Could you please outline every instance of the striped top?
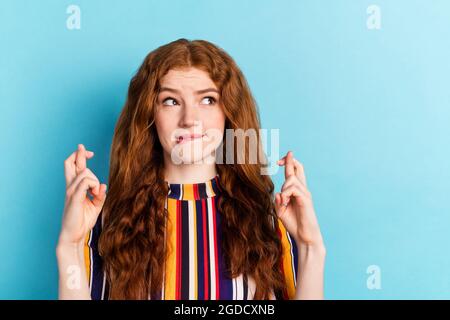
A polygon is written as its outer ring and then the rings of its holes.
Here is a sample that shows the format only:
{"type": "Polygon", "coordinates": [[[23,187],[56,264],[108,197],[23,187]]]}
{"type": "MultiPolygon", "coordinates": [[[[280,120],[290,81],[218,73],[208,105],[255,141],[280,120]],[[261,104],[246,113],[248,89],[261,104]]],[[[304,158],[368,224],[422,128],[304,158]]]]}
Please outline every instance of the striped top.
{"type": "MultiPolygon", "coordinates": [[[[256,287],[255,282],[251,276],[241,275],[232,279],[225,274],[225,262],[221,244],[222,239],[221,220],[222,216],[217,206],[221,191],[218,174],[210,180],[202,183],[184,184],[168,183],[169,191],[165,204],[168,211],[168,219],[166,223],[165,244],[167,249],[162,288],[161,293],[148,299],[179,300],[248,300],[253,299],[256,287]]],[[[84,253],[91,298],[95,300],[107,300],[109,290],[104,271],[102,260],[97,247],[99,236],[101,232],[101,214],[94,227],[86,237],[84,253]]],[[[287,285],[287,289],[282,295],[281,299],[293,299],[295,293],[298,256],[296,243],[278,218],[277,233],[281,238],[283,253],[281,266],[287,285]]],[[[272,290],[271,299],[276,299],[275,295],[272,290]]]]}

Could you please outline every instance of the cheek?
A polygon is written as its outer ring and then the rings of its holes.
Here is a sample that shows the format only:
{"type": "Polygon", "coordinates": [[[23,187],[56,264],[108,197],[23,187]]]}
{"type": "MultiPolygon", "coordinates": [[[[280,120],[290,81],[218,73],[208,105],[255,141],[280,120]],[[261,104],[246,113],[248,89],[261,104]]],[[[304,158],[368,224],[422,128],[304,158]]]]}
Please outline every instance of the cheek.
{"type": "Polygon", "coordinates": [[[206,126],[209,128],[214,128],[222,130],[224,129],[225,121],[225,116],[222,110],[215,110],[214,112],[208,115],[205,119],[206,126]]]}
{"type": "Polygon", "coordinates": [[[204,125],[209,139],[207,143],[210,145],[214,145],[215,147],[219,146],[223,139],[225,128],[225,117],[224,113],[220,110],[209,115],[209,117],[205,119],[204,125]]]}
{"type": "Polygon", "coordinates": [[[172,143],[171,142],[171,136],[172,132],[176,129],[174,124],[174,120],[173,117],[168,117],[167,114],[161,113],[157,113],[155,117],[155,121],[156,127],[160,141],[163,145],[172,143]]]}

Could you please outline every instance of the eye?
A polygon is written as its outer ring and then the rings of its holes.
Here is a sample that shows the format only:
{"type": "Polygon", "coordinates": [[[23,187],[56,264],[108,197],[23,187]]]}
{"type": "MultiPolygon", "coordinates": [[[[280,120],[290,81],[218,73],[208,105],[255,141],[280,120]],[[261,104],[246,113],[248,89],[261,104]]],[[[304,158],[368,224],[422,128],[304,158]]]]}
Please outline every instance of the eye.
{"type": "Polygon", "coordinates": [[[204,104],[209,104],[211,105],[216,103],[216,99],[210,96],[203,98],[201,103],[204,104]]]}
{"type": "Polygon", "coordinates": [[[162,103],[163,105],[172,106],[176,105],[179,103],[173,98],[169,97],[165,99],[164,99],[162,103]]]}

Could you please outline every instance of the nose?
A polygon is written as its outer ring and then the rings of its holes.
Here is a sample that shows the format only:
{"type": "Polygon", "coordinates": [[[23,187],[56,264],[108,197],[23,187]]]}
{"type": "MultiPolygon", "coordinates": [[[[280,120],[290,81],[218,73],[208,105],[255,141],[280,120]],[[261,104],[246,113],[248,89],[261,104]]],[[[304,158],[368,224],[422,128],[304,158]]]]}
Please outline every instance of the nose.
{"type": "Polygon", "coordinates": [[[186,127],[191,127],[199,124],[200,122],[199,115],[199,111],[197,107],[192,102],[190,103],[186,103],[183,107],[183,114],[182,114],[180,126],[185,128],[186,127]]]}

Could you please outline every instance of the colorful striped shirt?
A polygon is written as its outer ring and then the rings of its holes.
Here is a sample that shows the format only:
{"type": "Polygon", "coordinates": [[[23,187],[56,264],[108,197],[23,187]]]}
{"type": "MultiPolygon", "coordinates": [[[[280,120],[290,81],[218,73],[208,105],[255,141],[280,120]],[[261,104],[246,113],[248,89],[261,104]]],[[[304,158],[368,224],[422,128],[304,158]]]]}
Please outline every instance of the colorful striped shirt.
{"type": "MultiPolygon", "coordinates": [[[[151,299],[176,300],[252,300],[254,295],[256,286],[252,277],[242,274],[235,278],[227,277],[225,270],[225,257],[221,248],[222,235],[221,231],[222,216],[218,207],[218,201],[222,191],[219,181],[219,175],[203,183],[183,184],[168,183],[169,191],[165,204],[168,212],[165,237],[166,257],[161,294],[155,297],[147,297],[151,299]]],[[[94,227],[86,238],[84,255],[91,298],[95,300],[107,300],[109,289],[103,268],[103,262],[97,247],[102,227],[101,214],[94,227]]],[[[293,299],[295,294],[298,259],[297,245],[278,218],[277,227],[277,233],[281,239],[283,250],[281,268],[288,288],[283,293],[282,299],[293,299]]],[[[277,299],[272,290],[271,299],[277,299]]]]}

